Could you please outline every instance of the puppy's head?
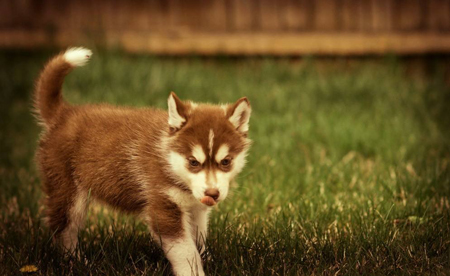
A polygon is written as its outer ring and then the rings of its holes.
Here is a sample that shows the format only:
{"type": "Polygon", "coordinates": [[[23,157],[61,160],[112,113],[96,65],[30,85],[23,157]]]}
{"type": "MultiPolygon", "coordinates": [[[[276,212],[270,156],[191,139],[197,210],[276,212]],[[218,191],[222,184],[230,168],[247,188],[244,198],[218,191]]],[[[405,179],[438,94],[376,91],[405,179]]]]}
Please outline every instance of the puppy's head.
{"type": "Polygon", "coordinates": [[[168,99],[168,120],[171,138],[168,146],[169,150],[169,161],[171,173],[189,187],[196,199],[206,205],[211,206],[227,197],[230,181],[241,171],[245,164],[245,159],[251,142],[247,137],[251,108],[247,98],[241,98],[235,104],[223,105],[197,104],[182,101],[172,92],[168,99]]]}

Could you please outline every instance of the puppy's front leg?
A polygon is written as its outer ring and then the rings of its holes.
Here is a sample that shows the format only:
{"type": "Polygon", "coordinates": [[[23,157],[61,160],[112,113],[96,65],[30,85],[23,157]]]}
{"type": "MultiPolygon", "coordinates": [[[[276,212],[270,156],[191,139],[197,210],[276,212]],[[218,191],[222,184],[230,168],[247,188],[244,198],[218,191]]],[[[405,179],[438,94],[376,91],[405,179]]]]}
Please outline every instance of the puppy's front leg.
{"type": "Polygon", "coordinates": [[[204,276],[204,273],[199,252],[192,237],[192,225],[189,223],[190,217],[189,213],[182,211],[178,205],[165,196],[161,195],[154,199],[149,207],[151,231],[154,237],[155,241],[160,242],[165,255],[172,265],[174,274],[178,276],[188,276],[195,275],[204,276]]]}
{"type": "Polygon", "coordinates": [[[189,276],[194,275],[203,276],[205,275],[202,266],[201,259],[194,242],[191,237],[192,236],[186,234],[182,237],[177,239],[161,237],[162,241],[162,247],[169,261],[171,262],[174,274],[178,276],[189,276]]]}
{"type": "Polygon", "coordinates": [[[204,253],[205,248],[205,244],[207,236],[207,232],[208,220],[210,209],[206,207],[202,206],[199,206],[201,207],[193,208],[190,212],[192,228],[192,237],[196,243],[197,246],[200,250],[200,254],[204,253]]]}

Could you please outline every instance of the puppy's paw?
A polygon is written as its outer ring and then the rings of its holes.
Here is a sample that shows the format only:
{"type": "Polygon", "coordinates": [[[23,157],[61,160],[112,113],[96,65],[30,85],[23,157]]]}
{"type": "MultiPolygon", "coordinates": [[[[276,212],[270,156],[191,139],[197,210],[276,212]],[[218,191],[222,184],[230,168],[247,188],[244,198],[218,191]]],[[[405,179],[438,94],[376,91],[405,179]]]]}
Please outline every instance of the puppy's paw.
{"type": "Polygon", "coordinates": [[[64,59],[70,64],[75,67],[82,66],[86,64],[88,62],[92,55],[92,51],[88,49],[80,47],[76,47],[74,48],[69,48],[64,54],[64,59]]]}

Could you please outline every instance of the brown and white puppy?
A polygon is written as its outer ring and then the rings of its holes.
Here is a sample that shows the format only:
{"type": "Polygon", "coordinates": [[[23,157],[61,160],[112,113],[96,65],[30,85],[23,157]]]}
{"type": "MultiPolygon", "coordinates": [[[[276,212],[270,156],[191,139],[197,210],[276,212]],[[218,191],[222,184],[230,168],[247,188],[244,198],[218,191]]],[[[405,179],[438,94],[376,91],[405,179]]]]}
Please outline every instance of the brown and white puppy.
{"type": "Polygon", "coordinates": [[[247,137],[251,108],[247,98],[241,98],[235,104],[224,105],[198,104],[182,101],[172,92],[168,99],[168,112],[151,108],[139,109],[106,105],[70,105],[62,99],[61,89],[64,78],[73,68],[86,64],[92,54],[90,50],[82,48],[72,48],[50,60],[43,70],[38,80],[35,93],[35,109],[44,128],[37,153],[37,160],[46,197],[47,216],[50,229],[68,250],[73,250],[77,243],[77,234],[85,219],[89,194],[94,198],[122,211],[139,215],[147,222],[155,241],[160,243],[176,275],[204,274],[199,253],[196,245],[203,246],[207,231],[209,208],[227,197],[230,182],[243,169],[250,141],[247,137]]]}

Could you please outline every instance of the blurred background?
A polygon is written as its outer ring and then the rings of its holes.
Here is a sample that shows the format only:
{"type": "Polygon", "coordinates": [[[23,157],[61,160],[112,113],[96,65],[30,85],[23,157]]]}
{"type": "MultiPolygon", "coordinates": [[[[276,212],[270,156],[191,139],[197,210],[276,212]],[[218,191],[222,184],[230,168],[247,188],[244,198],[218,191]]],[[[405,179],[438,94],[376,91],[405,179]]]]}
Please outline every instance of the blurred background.
{"type": "Polygon", "coordinates": [[[40,275],[169,275],[170,266],[142,222],[94,204],[90,207],[86,228],[80,232],[79,258],[65,256],[51,243],[52,237],[44,222],[43,195],[34,156],[41,130],[31,112],[34,83],[47,59],[71,46],[82,46],[92,49],[94,54],[88,65],[73,71],[64,81],[63,96],[70,104],[103,103],[123,106],[167,108],[167,97],[172,90],[181,98],[199,102],[226,103],[247,95],[252,106],[249,137],[254,141],[245,168],[228,198],[213,210],[204,261],[207,275],[348,275],[448,274],[450,245],[450,0],[196,0],[64,1],[0,0],[0,275],[17,275],[27,264],[40,275]]]}
{"type": "Polygon", "coordinates": [[[0,47],[34,48],[39,47],[66,47],[72,45],[99,45],[108,49],[121,49],[131,52],[177,55],[185,54],[218,55],[299,55],[310,54],[333,55],[357,55],[394,53],[403,54],[445,53],[450,51],[450,0],[319,0],[315,1],[303,0],[143,0],[120,1],[96,0],[67,1],[47,0],[38,1],[26,0],[3,0],[0,4],[0,47]]]}

